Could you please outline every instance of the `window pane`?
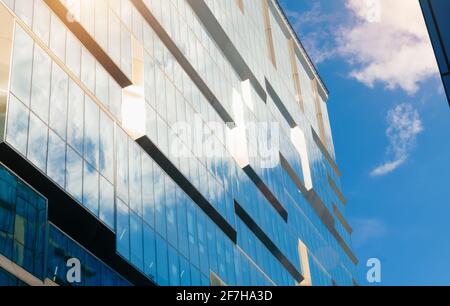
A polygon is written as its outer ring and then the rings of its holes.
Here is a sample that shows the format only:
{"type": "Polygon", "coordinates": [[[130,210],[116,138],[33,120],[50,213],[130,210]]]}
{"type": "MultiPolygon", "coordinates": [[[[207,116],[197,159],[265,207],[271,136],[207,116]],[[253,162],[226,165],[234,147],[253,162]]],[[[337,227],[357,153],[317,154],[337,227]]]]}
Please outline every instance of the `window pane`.
{"type": "Polygon", "coordinates": [[[144,223],[144,273],[148,276],[153,279],[156,277],[156,269],[155,238],[154,230],[144,223]]]}
{"type": "Polygon", "coordinates": [[[143,216],[145,221],[152,227],[154,227],[154,222],[155,215],[154,208],[155,210],[154,203],[155,199],[154,198],[154,192],[153,187],[154,189],[153,168],[153,161],[147,154],[143,153],[142,156],[142,183],[143,189],[142,187],[143,197],[143,216]]]}
{"type": "Polygon", "coordinates": [[[165,193],[166,197],[166,207],[167,229],[167,240],[172,246],[177,247],[178,245],[177,224],[176,221],[176,192],[175,183],[166,175],[165,193]]]}
{"type": "Polygon", "coordinates": [[[179,256],[179,260],[180,284],[182,286],[189,286],[191,285],[190,266],[188,260],[183,257],[184,256],[179,256]]]}
{"type": "Polygon", "coordinates": [[[190,256],[190,262],[196,265],[197,266],[199,266],[199,262],[198,243],[197,234],[196,211],[195,205],[192,201],[188,200],[187,203],[187,214],[188,232],[188,236],[190,256]]]}
{"type": "Polygon", "coordinates": [[[142,184],[141,179],[142,181],[141,164],[141,151],[139,146],[135,142],[130,140],[129,152],[130,156],[129,158],[130,184],[130,208],[139,215],[142,216],[142,184]]]}
{"type": "MultiPolygon", "coordinates": [[[[131,64],[132,60],[131,43],[131,33],[123,26],[122,25],[121,36],[121,68],[127,76],[131,79],[132,69],[131,64]]],[[[117,35],[117,33],[114,34],[117,35]]],[[[124,3],[126,2],[121,2],[124,3]]]]}
{"type": "Polygon", "coordinates": [[[210,269],[215,272],[218,273],[217,253],[216,244],[216,235],[215,230],[216,226],[215,225],[208,217],[206,221],[207,231],[207,241],[208,245],[209,261],[210,269]]]}
{"type": "Polygon", "coordinates": [[[195,266],[191,265],[191,282],[192,286],[201,286],[201,276],[200,272],[195,266]]]}
{"type": "Polygon", "coordinates": [[[100,112],[100,127],[101,125],[100,134],[100,147],[99,166],[101,174],[105,176],[110,182],[113,182],[114,168],[114,123],[104,112],[100,112]]]}
{"type": "Polygon", "coordinates": [[[199,246],[200,268],[201,272],[208,275],[209,271],[208,252],[207,248],[206,225],[206,216],[202,211],[198,210],[197,217],[197,222],[198,236],[199,246]]]}
{"type": "Polygon", "coordinates": [[[16,26],[14,37],[14,46],[12,66],[11,86],[11,90],[19,100],[21,100],[27,107],[29,104],[31,88],[32,67],[33,47],[33,41],[20,26],[16,26]]]}
{"type": "Polygon", "coordinates": [[[102,176],[100,176],[100,210],[99,215],[101,220],[112,229],[114,229],[114,189],[113,185],[109,182],[102,176]]]}
{"type": "Polygon", "coordinates": [[[71,32],[67,32],[66,63],[66,64],[73,73],[79,78],[80,78],[80,74],[81,66],[80,68],[81,54],[81,44],[71,32]]]}
{"type": "Polygon", "coordinates": [[[156,239],[157,261],[157,283],[161,286],[165,286],[169,285],[168,264],[168,260],[167,256],[168,256],[167,244],[165,240],[158,235],[156,235],[156,239]]]}
{"type": "Polygon", "coordinates": [[[34,11],[33,24],[33,31],[37,34],[47,47],[49,43],[50,13],[48,7],[43,3],[45,2],[38,0],[40,1],[35,1],[34,11]]]}
{"type": "Polygon", "coordinates": [[[83,155],[83,128],[84,106],[84,94],[83,92],[74,81],[70,80],[69,83],[69,91],[68,112],[68,116],[67,139],[69,144],[81,155],[83,155]]]}
{"type": "Polygon", "coordinates": [[[108,75],[107,73],[101,65],[97,63],[96,66],[96,71],[95,75],[96,79],[95,84],[95,93],[97,98],[108,108],[109,106],[109,92],[108,75]]]}
{"type": "Polygon", "coordinates": [[[110,103],[109,101],[110,110],[115,117],[120,121],[122,120],[122,91],[119,85],[111,78],[110,77],[109,84],[109,91],[110,103]]]}
{"type": "Polygon", "coordinates": [[[169,264],[169,274],[170,286],[179,286],[180,284],[180,276],[179,269],[178,254],[176,250],[173,247],[169,246],[168,254],[169,264]]]}
{"type": "Polygon", "coordinates": [[[117,227],[116,232],[117,246],[117,250],[124,258],[128,259],[130,258],[129,229],[129,211],[127,206],[119,199],[116,200],[117,206],[117,214],[116,219],[117,217],[116,223],[117,227]]]}
{"type": "Polygon", "coordinates": [[[64,139],[66,139],[67,111],[68,83],[68,77],[66,73],[55,63],[52,66],[51,94],[50,117],[49,123],[50,127],[64,139]]]}
{"type": "Polygon", "coordinates": [[[16,0],[15,3],[15,12],[20,19],[21,19],[30,27],[32,26],[33,10],[33,2],[28,0],[16,0]]]}
{"type": "Polygon", "coordinates": [[[121,30],[120,26],[120,22],[117,16],[110,11],[109,14],[109,43],[108,50],[111,57],[115,62],[119,67],[120,65],[120,35],[118,34],[121,30]]]}
{"type": "Polygon", "coordinates": [[[123,201],[128,202],[129,197],[128,196],[128,190],[129,186],[128,185],[129,181],[128,164],[128,140],[127,136],[123,130],[117,128],[116,144],[117,150],[116,155],[117,153],[117,160],[116,164],[117,168],[117,194],[123,201]]]}
{"type": "Polygon", "coordinates": [[[94,0],[95,8],[95,38],[96,40],[104,50],[108,49],[107,43],[108,41],[108,10],[107,5],[104,0],[94,0]]]}
{"type": "Polygon", "coordinates": [[[162,171],[159,167],[155,166],[154,169],[154,185],[155,207],[155,228],[158,233],[164,237],[166,237],[166,225],[165,202],[165,180],[162,171]]]}
{"type": "Polygon", "coordinates": [[[28,152],[27,156],[30,161],[36,166],[45,172],[46,168],[47,146],[48,129],[44,122],[43,122],[36,116],[32,113],[30,113],[29,135],[28,152]]]}
{"type": "Polygon", "coordinates": [[[65,61],[66,43],[66,29],[64,24],[60,21],[56,15],[52,14],[51,17],[51,24],[50,47],[53,52],[58,56],[60,60],[65,61]]]}
{"type": "Polygon", "coordinates": [[[93,93],[95,92],[95,61],[94,57],[90,54],[88,50],[84,48],[82,48],[81,70],[81,79],[85,86],[93,93]]]}
{"type": "Polygon", "coordinates": [[[29,112],[27,108],[18,100],[12,95],[10,95],[8,111],[7,137],[7,142],[13,146],[17,150],[25,156],[27,151],[27,147],[29,116],[29,112]]]}
{"type": "Polygon", "coordinates": [[[98,216],[99,210],[99,175],[97,171],[92,166],[85,162],[84,164],[83,185],[83,205],[96,216],[98,216]]]}
{"type": "Polygon", "coordinates": [[[82,204],[82,185],[83,161],[80,155],[77,154],[74,150],[67,146],[67,150],[66,173],[66,190],[77,200],[82,204]]]}
{"type": "Polygon", "coordinates": [[[131,256],[131,261],[134,266],[143,271],[143,237],[142,220],[139,216],[132,212],[130,214],[130,234],[131,256]]]}
{"type": "Polygon", "coordinates": [[[47,173],[51,178],[63,188],[64,188],[65,184],[65,162],[66,154],[65,143],[57,134],[50,130],[49,133],[48,158],[47,173]]]}
{"type": "Polygon", "coordinates": [[[48,123],[49,109],[50,90],[51,68],[52,63],[50,57],[39,47],[35,45],[34,53],[33,74],[32,85],[31,108],[44,122],[48,123]]]}
{"type": "Polygon", "coordinates": [[[98,170],[99,158],[99,120],[99,107],[94,103],[90,97],[85,96],[85,116],[84,139],[84,156],[87,161],[94,167],[98,170]]]}
{"type": "Polygon", "coordinates": [[[177,219],[178,237],[179,243],[178,248],[181,254],[188,258],[189,257],[188,238],[187,218],[186,215],[186,202],[185,197],[186,197],[184,193],[181,189],[177,188],[176,197],[177,195],[176,205],[177,203],[177,219]]]}

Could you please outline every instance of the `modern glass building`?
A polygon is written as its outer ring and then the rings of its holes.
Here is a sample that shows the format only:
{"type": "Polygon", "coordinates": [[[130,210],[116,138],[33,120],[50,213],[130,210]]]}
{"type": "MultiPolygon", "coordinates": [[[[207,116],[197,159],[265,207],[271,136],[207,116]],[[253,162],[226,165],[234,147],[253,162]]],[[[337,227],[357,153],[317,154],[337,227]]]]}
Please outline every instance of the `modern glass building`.
{"type": "Polygon", "coordinates": [[[434,49],[444,86],[447,96],[449,104],[450,106],[450,66],[449,62],[450,42],[450,2],[445,0],[420,0],[423,13],[434,49]]]}
{"type": "Polygon", "coordinates": [[[340,182],[341,173],[336,163],[331,130],[327,109],[328,92],[276,0],[0,0],[0,285],[64,285],[73,286],[108,285],[355,285],[357,260],[351,249],[351,228],[345,218],[346,202],[340,182]]]}

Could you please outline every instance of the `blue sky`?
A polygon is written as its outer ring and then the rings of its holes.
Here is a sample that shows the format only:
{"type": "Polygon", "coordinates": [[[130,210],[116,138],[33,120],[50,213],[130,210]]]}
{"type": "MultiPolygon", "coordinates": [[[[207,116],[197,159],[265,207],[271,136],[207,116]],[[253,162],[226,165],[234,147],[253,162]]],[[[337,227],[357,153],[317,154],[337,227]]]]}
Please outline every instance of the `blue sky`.
{"type": "Polygon", "coordinates": [[[343,173],[342,184],[349,201],[347,217],[354,229],[353,246],[360,261],[359,270],[359,282],[366,286],[366,263],[369,258],[380,258],[382,266],[382,285],[429,285],[450,284],[450,110],[441,85],[434,57],[417,1],[411,0],[280,0],[282,5],[330,91],[329,109],[338,163],[343,173]]]}

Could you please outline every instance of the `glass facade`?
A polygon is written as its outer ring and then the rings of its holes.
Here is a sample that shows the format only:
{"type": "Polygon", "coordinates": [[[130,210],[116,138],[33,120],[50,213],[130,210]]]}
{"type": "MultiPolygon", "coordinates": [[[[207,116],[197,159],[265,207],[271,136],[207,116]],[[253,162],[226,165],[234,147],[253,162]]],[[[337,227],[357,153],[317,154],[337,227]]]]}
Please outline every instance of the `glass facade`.
{"type": "MultiPolygon", "coordinates": [[[[274,0],[213,1],[209,0],[98,0],[92,1],[0,0],[0,11],[14,20],[11,36],[10,72],[2,72],[8,84],[4,129],[4,145],[36,172],[28,182],[40,192],[38,180],[63,192],[80,214],[88,214],[108,234],[114,235],[115,253],[143,278],[157,285],[194,286],[215,284],[240,285],[300,285],[307,276],[313,285],[354,285],[357,260],[351,252],[351,238],[345,218],[346,201],[342,194],[327,108],[328,92],[274,0]],[[308,248],[306,260],[299,252],[300,241],[308,248]],[[62,5],[70,14],[54,9],[55,4],[62,5]],[[72,23],[86,31],[81,38],[72,23]]],[[[57,214],[53,197],[49,194],[50,213],[41,220],[47,233],[43,242],[44,253],[38,271],[29,271],[42,280],[47,279],[60,285],[124,285],[141,283],[117,273],[113,262],[105,264],[97,250],[86,249],[64,232],[74,229],[57,214]],[[67,261],[75,257],[81,262],[81,281],[74,284],[67,279],[67,261]]],[[[0,227],[12,227],[1,213],[0,227]]],[[[11,191],[2,187],[0,197],[10,196],[11,191]]],[[[12,246],[16,236],[10,232],[12,246]]]]}
{"type": "Polygon", "coordinates": [[[428,29],[435,53],[438,65],[441,72],[443,83],[450,106],[450,66],[449,62],[450,42],[450,23],[448,14],[450,10],[450,2],[443,0],[420,0],[420,2],[424,16],[428,29]]]}
{"type": "Polygon", "coordinates": [[[0,252],[1,254],[40,279],[44,279],[45,253],[45,248],[47,213],[47,204],[45,199],[7,170],[1,166],[0,169],[0,216],[1,220],[0,233],[0,252]]]}

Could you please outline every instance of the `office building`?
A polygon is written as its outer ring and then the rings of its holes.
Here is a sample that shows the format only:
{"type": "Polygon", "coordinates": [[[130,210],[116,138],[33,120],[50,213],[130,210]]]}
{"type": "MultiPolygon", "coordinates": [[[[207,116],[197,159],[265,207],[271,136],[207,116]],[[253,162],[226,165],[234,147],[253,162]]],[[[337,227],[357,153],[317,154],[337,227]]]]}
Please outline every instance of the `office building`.
{"type": "Polygon", "coordinates": [[[449,71],[450,67],[449,63],[450,41],[450,2],[445,0],[420,0],[420,2],[425,20],[434,50],[445,90],[449,104],[450,106],[450,75],[449,71]]]}
{"type": "Polygon", "coordinates": [[[344,217],[347,203],[342,191],[327,109],[328,92],[276,0],[0,0],[0,7],[0,164],[0,283],[14,285],[63,285],[72,286],[113,285],[355,285],[357,260],[351,249],[351,228],[344,217]]]}

